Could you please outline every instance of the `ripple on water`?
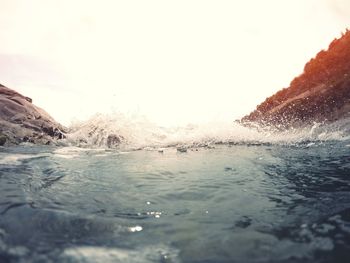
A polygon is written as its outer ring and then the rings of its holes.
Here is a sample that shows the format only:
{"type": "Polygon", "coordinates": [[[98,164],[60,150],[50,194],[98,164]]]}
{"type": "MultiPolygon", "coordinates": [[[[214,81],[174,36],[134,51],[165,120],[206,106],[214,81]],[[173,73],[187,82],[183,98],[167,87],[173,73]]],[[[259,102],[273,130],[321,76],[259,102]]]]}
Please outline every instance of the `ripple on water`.
{"type": "Polygon", "coordinates": [[[317,261],[320,254],[328,260],[340,255],[350,255],[350,236],[349,153],[347,147],[310,146],[269,146],[268,152],[264,145],[248,147],[242,145],[230,147],[219,146],[214,150],[177,154],[167,150],[162,154],[150,151],[138,151],[123,155],[113,152],[86,150],[66,149],[44,154],[42,158],[31,157],[23,152],[9,163],[0,167],[1,212],[5,211],[0,217],[0,226],[6,230],[8,240],[0,238],[0,261],[6,257],[35,262],[97,262],[178,262],[180,257],[185,262],[248,262],[294,262],[317,261]],[[61,158],[61,154],[75,158],[61,158]]]}
{"type": "Polygon", "coordinates": [[[175,263],[180,262],[178,255],[179,251],[173,248],[162,245],[148,246],[141,248],[132,250],[132,249],[107,248],[105,247],[75,247],[66,249],[59,258],[61,262],[94,263],[98,262],[109,263],[141,263],[168,262],[175,263]]]}

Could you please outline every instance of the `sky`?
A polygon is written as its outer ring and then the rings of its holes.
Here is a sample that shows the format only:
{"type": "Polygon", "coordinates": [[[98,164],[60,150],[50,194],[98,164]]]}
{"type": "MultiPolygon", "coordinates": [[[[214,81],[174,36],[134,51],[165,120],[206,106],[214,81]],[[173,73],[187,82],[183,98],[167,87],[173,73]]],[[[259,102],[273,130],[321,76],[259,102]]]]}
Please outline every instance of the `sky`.
{"type": "Polygon", "coordinates": [[[350,0],[234,0],[228,1],[188,0],[166,1],[162,0],[134,1],[102,0],[98,1],[78,0],[0,0],[0,83],[16,90],[32,98],[34,103],[47,111],[58,121],[68,125],[72,119],[85,119],[94,114],[120,112],[144,115],[151,121],[164,126],[215,121],[232,121],[249,113],[268,96],[289,85],[292,79],[302,73],[305,63],[336,38],[350,25],[350,0]]]}

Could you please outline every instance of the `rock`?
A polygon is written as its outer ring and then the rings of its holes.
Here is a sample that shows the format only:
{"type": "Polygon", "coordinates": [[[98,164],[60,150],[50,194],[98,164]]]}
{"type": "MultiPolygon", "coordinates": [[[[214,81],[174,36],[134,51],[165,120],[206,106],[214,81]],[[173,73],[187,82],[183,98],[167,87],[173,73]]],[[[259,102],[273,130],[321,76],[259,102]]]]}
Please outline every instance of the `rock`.
{"type": "Polygon", "coordinates": [[[182,153],[186,153],[187,152],[187,148],[183,146],[179,146],[181,147],[177,147],[177,151],[182,153]]]}
{"type": "Polygon", "coordinates": [[[32,104],[32,99],[24,96],[15,91],[0,84],[0,136],[0,144],[3,143],[15,144],[23,142],[29,142],[43,144],[65,138],[65,128],[54,120],[51,116],[42,109],[32,104]]]}
{"type": "Polygon", "coordinates": [[[6,145],[5,144],[7,140],[7,136],[4,135],[0,133],[0,146],[6,145]]]}
{"type": "Polygon", "coordinates": [[[310,60],[305,66],[303,73],[292,81],[289,87],[281,90],[258,105],[255,111],[241,119],[242,124],[255,124],[273,126],[285,129],[292,127],[301,127],[315,122],[324,123],[330,123],[345,118],[350,117],[350,31],[347,30],[340,39],[335,39],[329,46],[328,50],[319,52],[315,58],[310,60]]]}
{"type": "Polygon", "coordinates": [[[111,148],[116,146],[120,144],[121,142],[121,138],[117,135],[113,134],[109,134],[111,135],[108,135],[107,140],[107,144],[108,148],[111,148]]]}

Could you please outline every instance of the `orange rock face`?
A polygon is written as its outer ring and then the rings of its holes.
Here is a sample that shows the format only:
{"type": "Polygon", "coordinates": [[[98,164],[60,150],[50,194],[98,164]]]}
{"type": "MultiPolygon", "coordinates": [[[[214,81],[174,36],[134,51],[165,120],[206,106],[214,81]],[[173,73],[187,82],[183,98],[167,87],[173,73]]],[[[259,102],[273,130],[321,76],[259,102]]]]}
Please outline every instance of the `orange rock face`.
{"type": "Polygon", "coordinates": [[[242,119],[242,123],[258,123],[264,125],[268,125],[277,126],[285,128],[303,126],[315,122],[332,122],[344,118],[350,117],[350,31],[347,30],[340,39],[335,39],[329,46],[328,50],[319,52],[316,57],[312,59],[305,65],[303,73],[292,81],[289,87],[281,90],[257,106],[256,110],[242,119]]]}

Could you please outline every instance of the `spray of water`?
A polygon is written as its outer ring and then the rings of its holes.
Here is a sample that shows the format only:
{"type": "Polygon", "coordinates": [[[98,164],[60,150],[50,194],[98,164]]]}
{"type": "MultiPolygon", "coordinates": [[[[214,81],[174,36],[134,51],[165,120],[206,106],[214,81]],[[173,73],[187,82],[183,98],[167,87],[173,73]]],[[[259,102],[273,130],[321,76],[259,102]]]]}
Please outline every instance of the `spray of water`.
{"type": "Polygon", "coordinates": [[[278,131],[272,128],[247,127],[235,122],[213,122],[202,124],[191,124],[181,127],[161,127],[149,121],[146,117],[138,115],[131,116],[120,113],[116,113],[109,115],[98,114],[85,121],[81,122],[77,121],[70,126],[71,132],[66,139],[69,145],[85,147],[94,147],[128,149],[155,148],[167,147],[171,146],[194,147],[208,146],[219,143],[236,144],[291,144],[314,141],[341,140],[346,140],[350,138],[350,119],[343,120],[329,125],[314,123],[313,125],[298,129],[290,129],[286,131],[278,131]]]}

